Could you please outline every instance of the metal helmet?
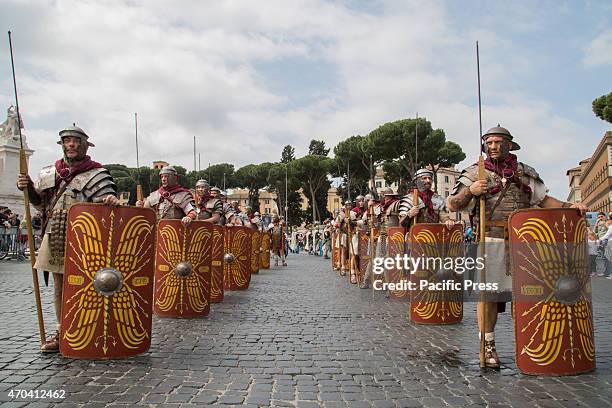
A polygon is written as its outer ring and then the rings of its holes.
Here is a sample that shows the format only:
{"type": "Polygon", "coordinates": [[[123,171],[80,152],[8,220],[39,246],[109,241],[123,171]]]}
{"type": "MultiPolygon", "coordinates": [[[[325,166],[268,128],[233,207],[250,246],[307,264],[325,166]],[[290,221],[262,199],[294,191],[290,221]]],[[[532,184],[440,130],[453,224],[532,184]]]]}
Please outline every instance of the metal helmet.
{"type": "Polygon", "coordinates": [[[217,187],[213,187],[212,186],[211,191],[214,191],[218,193],[221,193],[221,189],[217,187]]]}
{"type": "Polygon", "coordinates": [[[227,192],[224,190],[220,190],[219,195],[221,197],[227,197],[227,192]]]}
{"type": "Polygon", "coordinates": [[[347,205],[352,205],[352,201],[350,200],[346,200],[344,204],[347,205]]]}
{"type": "Polygon", "coordinates": [[[490,136],[496,135],[497,136],[501,136],[505,138],[511,142],[510,151],[515,151],[520,149],[520,145],[513,141],[513,137],[509,131],[506,128],[502,127],[498,124],[496,127],[492,127],[483,134],[482,139],[484,142],[490,136]]]}
{"type": "MultiPolygon", "coordinates": [[[[195,187],[204,187],[205,189],[209,189],[210,187],[210,186],[207,180],[203,179],[199,179],[195,184],[195,187]]],[[[161,175],[161,172],[160,173],[161,175]]]]}
{"type": "Polygon", "coordinates": [[[84,132],[84,130],[76,126],[73,122],[73,126],[67,127],[69,128],[64,129],[59,132],[60,139],[56,144],[62,145],[64,137],[76,137],[80,139],[82,143],[86,144],[88,146],[95,147],[95,145],[88,141],[89,136],[84,132]]]}
{"type": "Polygon", "coordinates": [[[373,198],[373,196],[372,195],[368,193],[369,194],[366,194],[364,198],[366,202],[367,201],[372,200],[373,198]]]}
{"type": "Polygon", "coordinates": [[[358,195],[355,200],[358,202],[358,201],[362,201],[366,198],[362,195],[358,195]]]}
{"type": "Polygon", "coordinates": [[[422,177],[428,176],[432,178],[433,178],[433,172],[430,170],[426,168],[422,168],[418,170],[417,171],[415,174],[415,179],[422,177]]]}
{"type": "Polygon", "coordinates": [[[178,184],[178,173],[174,167],[172,166],[166,166],[161,169],[159,173],[160,177],[165,174],[168,175],[168,185],[171,186],[178,184]]]}
{"type": "Polygon", "coordinates": [[[382,194],[384,196],[397,196],[398,194],[394,192],[392,188],[391,187],[387,187],[383,189],[382,194]]]}

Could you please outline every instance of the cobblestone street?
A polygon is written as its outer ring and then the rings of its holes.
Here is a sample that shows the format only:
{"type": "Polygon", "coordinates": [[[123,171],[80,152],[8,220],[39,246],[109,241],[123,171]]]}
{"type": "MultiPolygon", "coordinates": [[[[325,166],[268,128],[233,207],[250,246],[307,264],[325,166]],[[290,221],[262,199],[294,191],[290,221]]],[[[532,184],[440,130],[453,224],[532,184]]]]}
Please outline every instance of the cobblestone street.
{"type": "MultiPolygon", "coordinates": [[[[504,368],[497,372],[479,370],[475,304],[466,304],[463,322],[459,325],[442,327],[412,325],[407,320],[407,304],[388,300],[380,293],[358,289],[332,271],[328,260],[306,255],[290,255],[288,268],[273,267],[253,276],[249,290],[241,292],[227,292],[223,304],[213,304],[210,317],[198,320],[154,319],[152,345],[149,352],[136,358],[116,361],[80,361],[40,353],[29,263],[0,262],[1,307],[0,329],[0,405],[5,406],[105,406],[134,408],[144,406],[191,407],[216,404],[233,405],[301,407],[452,407],[463,406],[572,407],[577,406],[604,407],[612,404],[612,318],[609,311],[612,300],[612,280],[597,278],[593,281],[597,362],[596,372],[572,377],[532,377],[520,374],[514,364],[514,336],[510,312],[500,315],[496,339],[504,368]],[[55,400],[11,399],[8,392],[18,390],[65,390],[65,398],[55,400]]],[[[47,328],[51,333],[55,319],[50,302],[53,288],[43,288],[47,328]]]]}

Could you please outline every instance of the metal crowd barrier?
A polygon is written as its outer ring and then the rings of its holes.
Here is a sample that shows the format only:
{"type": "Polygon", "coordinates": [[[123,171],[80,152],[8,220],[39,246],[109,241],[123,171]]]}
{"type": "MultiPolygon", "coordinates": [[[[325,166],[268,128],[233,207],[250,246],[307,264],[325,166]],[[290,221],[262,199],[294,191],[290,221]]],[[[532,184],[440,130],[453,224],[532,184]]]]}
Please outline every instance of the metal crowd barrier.
{"type": "MultiPolygon", "coordinates": [[[[0,260],[10,260],[8,259],[23,261],[29,257],[29,250],[27,233],[27,229],[20,229],[17,227],[10,227],[0,226],[0,260]]],[[[41,241],[41,230],[34,230],[35,247],[38,251],[41,241]]]]}

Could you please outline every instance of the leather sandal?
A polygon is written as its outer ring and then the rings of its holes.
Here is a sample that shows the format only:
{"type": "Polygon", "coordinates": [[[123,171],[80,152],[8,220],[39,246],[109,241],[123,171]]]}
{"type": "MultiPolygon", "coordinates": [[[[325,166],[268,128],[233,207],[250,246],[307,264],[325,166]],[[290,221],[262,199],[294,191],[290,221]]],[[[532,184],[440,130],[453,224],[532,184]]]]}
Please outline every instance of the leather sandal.
{"type": "Polygon", "coordinates": [[[54,335],[46,340],[44,345],[41,346],[41,352],[46,353],[54,353],[59,351],[59,331],[56,331],[54,335]]]}
{"type": "Polygon", "coordinates": [[[485,340],[485,367],[495,369],[500,369],[500,363],[498,355],[496,351],[495,340],[489,341],[485,340]]]}

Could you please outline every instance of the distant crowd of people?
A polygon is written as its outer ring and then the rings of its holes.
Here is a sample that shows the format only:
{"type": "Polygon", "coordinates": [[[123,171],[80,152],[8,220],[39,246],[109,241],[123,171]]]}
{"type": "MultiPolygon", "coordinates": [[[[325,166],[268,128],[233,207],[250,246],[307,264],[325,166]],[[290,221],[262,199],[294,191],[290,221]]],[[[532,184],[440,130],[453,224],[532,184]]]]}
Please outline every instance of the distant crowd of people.
{"type": "MultiPolygon", "coordinates": [[[[25,218],[6,207],[0,207],[0,258],[4,258],[9,253],[19,254],[24,259],[26,249],[28,244],[27,225],[25,218]]],[[[32,214],[32,225],[34,236],[39,240],[42,228],[42,214],[37,211],[32,214]]]]}
{"type": "Polygon", "coordinates": [[[612,212],[607,214],[603,212],[599,212],[596,222],[592,229],[588,229],[588,246],[591,276],[598,276],[612,279],[612,212]],[[602,272],[597,273],[597,258],[603,261],[604,267],[602,272]]]}

